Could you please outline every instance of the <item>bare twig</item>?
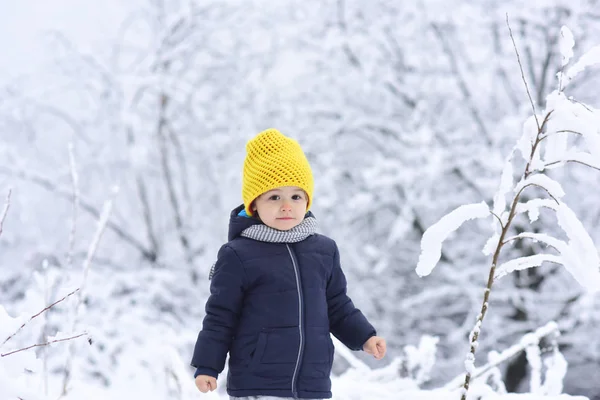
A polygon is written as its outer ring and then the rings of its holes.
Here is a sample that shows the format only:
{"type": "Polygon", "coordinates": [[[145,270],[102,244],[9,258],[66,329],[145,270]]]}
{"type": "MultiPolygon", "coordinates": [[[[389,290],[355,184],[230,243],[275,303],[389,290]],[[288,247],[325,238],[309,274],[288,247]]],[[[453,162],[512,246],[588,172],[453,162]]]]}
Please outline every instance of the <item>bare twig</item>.
{"type": "Polygon", "coordinates": [[[579,132],[571,130],[558,130],[560,131],[551,132],[544,135],[540,138],[540,142],[541,141],[554,134],[559,133],[572,133],[581,136],[583,136],[583,134],[579,132]]]}
{"type": "Polygon", "coordinates": [[[586,163],[582,161],[578,160],[558,160],[560,161],[556,161],[546,164],[545,163],[545,167],[549,167],[557,164],[565,162],[569,162],[581,164],[586,166],[600,171],[600,168],[586,163]]]}
{"type": "Polygon", "coordinates": [[[28,321],[22,324],[14,333],[4,340],[0,346],[0,347],[7,343],[7,342],[21,331],[27,324],[40,315],[58,304],[79,291],[80,289],[81,288],[77,288],[60,299],[51,304],[40,311],[34,315],[30,317],[28,321]]]}
{"type": "Polygon", "coordinates": [[[491,211],[489,212],[499,221],[500,225],[500,226],[503,230],[504,226],[504,225],[500,217],[495,213],[491,211]]]}
{"type": "MultiPolygon", "coordinates": [[[[545,130],[546,123],[547,123],[553,111],[550,111],[545,117],[541,126],[538,125],[538,131],[535,142],[532,147],[530,155],[530,158],[527,163],[525,170],[524,177],[527,178],[533,171],[530,170],[532,163],[533,159],[533,155],[534,155],[541,141],[542,134],[545,130]]],[[[536,123],[538,120],[536,116],[536,123]]]]}
{"type": "Polygon", "coordinates": [[[77,221],[80,195],[79,190],[79,180],[76,167],[76,163],[74,153],[73,142],[68,144],[69,161],[72,183],[73,187],[72,188],[72,224],[69,239],[69,244],[66,263],[68,268],[71,269],[73,265],[73,255],[74,251],[77,221]]]}
{"type": "MultiPolygon", "coordinates": [[[[531,237],[530,236],[514,235],[516,236],[512,236],[504,240],[503,245],[515,240],[526,239],[531,239],[531,237]]],[[[557,248],[547,243],[545,243],[547,246],[552,248],[556,250],[556,251],[560,251],[557,248]]]]}
{"type": "Polygon", "coordinates": [[[27,347],[6,353],[0,354],[0,357],[4,357],[20,352],[28,350],[32,348],[46,346],[55,343],[72,340],[83,336],[87,336],[87,332],[83,332],[83,333],[70,337],[61,339],[54,340],[43,343],[31,345],[27,347]]]}
{"type": "MultiPolygon", "coordinates": [[[[97,250],[101,238],[107,225],[112,209],[114,199],[111,198],[105,202],[101,215],[98,221],[96,231],[88,249],[88,253],[83,266],[83,276],[74,313],[75,313],[73,320],[72,330],[75,331],[79,322],[79,311],[84,300],[85,290],[87,279],[91,265],[92,260],[97,250]]],[[[68,352],[65,370],[65,375],[63,381],[63,385],[61,397],[66,395],[69,381],[71,376],[70,374],[74,348],[72,343],[68,348],[68,352]]],[[[115,189],[114,194],[116,195],[118,189],[115,189]]]]}
{"type": "Polygon", "coordinates": [[[574,99],[570,99],[571,101],[580,105],[586,109],[586,110],[590,112],[594,112],[589,106],[579,101],[574,99]]]}
{"type": "Polygon", "coordinates": [[[529,87],[525,78],[522,64],[520,58],[519,52],[518,52],[514,37],[509,23],[508,12],[506,15],[506,21],[509,31],[510,36],[514,47],[517,59],[521,74],[522,79],[525,85],[527,94],[529,98],[533,111],[534,116],[538,127],[538,132],[541,128],[537,115],[534,103],[530,92],[529,87]]]}
{"type": "Polygon", "coordinates": [[[552,195],[548,189],[540,185],[534,183],[530,183],[528,184],[523,186],[519,192],[519,196],[524,189],[530,186],[533,186],[538,187],[545,191],[558,205],[559,203],[559,201],[552,195]]]}
{"type": "Polygon", "coordinates": [[[13,189],[9,189],[6,199],[5,205],[3,210],[2,215],[0,218],[0,237],[3,231],[3,224],[7,215],[9,207],[10,207],[10,201],[12,190],[13,189]]]}

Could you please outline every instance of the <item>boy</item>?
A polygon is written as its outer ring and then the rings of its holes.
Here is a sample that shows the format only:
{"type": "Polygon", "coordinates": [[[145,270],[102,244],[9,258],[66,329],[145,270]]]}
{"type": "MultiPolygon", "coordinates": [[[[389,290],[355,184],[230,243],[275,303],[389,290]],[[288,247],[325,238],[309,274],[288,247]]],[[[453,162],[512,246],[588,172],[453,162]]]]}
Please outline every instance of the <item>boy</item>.
{"type": "Polygon", "coordinates": [[[260,133],[246,144],[247,155],[244,163],[242,196],[244,203],[231,212],[228,242],[220,248],[212,274],[211,294],[206,304],[206,314],[196,344],[191,365],[197,368],[195,375],[197,388],[204,393],[216,389],[216,377],[223,370],[226,356],[230,354],[227,390],[232,399],[304,398],[323,399],[332,397],[330,375],[334,352],[330,331],[352,350],[363,350],[380,360],[385,355],[386,341],[377,336],[375,330],[346,294],[346,280],[340,265],[340,258],[336,244],[332,239],[316,233],[316,220],[309,210],[312,203],[313,179],[311,168],[299,144],[273,128],[260,133]]]}

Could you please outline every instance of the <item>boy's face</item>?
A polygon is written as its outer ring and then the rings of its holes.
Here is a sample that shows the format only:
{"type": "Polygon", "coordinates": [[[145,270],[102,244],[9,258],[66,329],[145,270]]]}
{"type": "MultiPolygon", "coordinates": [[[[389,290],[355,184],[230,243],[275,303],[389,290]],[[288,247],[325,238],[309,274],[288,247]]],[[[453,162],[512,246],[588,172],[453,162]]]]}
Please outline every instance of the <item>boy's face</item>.
{"type": "Polygon", "coordinates": [[[308,200],[306,193],[301,188],[293,186],[286,186],[274,189],[264,193],[255,200],[252,208],[253,212],[257,212],[263,223],[272,228],[285,231],[291,229],[299,224],[303,221],[307,206],[308,200]]]}

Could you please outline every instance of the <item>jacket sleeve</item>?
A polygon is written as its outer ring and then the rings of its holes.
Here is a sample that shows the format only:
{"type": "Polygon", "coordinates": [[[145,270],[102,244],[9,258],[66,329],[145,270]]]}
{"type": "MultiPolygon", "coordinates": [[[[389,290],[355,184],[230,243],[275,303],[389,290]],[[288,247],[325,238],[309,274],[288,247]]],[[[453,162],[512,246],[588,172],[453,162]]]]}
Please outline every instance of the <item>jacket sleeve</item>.
{"type": "Polygon", "coordinates": [[[339,252],[336,245],[333,261],[333,269],[327,287],[327,292],[328,312],[330,324],[330,330],[344,345],[353,350],[361,350],[364,343],[371,337],[376,335],[376,330],[368,321],[361,311],[355,307],[352,301],[347,294],[347,284],[345,276],[341,268],[339,252]]]}
{"type": "Polygon", "coordinates": [[[197,368],[195,376],[202,374],[217,377],[224,368],[226,356],[228,352],[236,329],[242,302],[244,289],[244,277],[245,273],[240,259],[231,247],[224,245],[219,251],[210,287],[210,294],[205,307],[206,314],[203,323],[202,329],[199,333],[194,350],[191,365],[197,368]]]}

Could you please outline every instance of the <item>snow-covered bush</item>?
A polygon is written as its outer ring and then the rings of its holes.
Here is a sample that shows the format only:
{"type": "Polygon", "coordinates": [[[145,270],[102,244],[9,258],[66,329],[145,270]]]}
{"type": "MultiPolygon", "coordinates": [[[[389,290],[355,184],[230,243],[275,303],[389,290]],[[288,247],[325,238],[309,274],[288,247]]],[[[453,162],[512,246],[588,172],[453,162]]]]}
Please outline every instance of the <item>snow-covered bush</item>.
{"type": "MultiPolygon", "coordinates": [[[[112,200],[108,200],[105,204],[83,266],[80,287],[69,291],[59,299],[49,304],[47,297],[37,299],[33,303],[41,303],[41,310],[35,313],[23,314],[12,318],[0,303],[0,399],[46,399],[48,395],[47,371],[33,349],[43,348],[66,342],[66,361],[64,377],[62,384],[61,396],[65,396],[69,392],[71,366],[73,355],[72,341],[84,337],[89,337],[88,333],[79,326],[80,314],[84,308],[84,299],[83,295],[92,259],[94,255],[108,220],[112,207],[112,200]],[[45,323],[41,330],[41,334],[28,331],[33,324],[43,319],[51,309],[65,304],[72,298],[76,298],[71,316],[72,325],[64,327],[68,333],[60,329],[49,336],[45,323]],[[22,340],[17,340],[21,335],[33,343],[23,345],[22,340]]],[[[4,209],[0,221],[0,236],[9,209],[11,192],[9,191],[4,209]]],[[[47,276],[42,281],[43,289],[47,294],[49,282],[47,276]]],[[[77,182],[74,164],[71,164],[75,187],[77,182]]],[[[71,236],[75,234],[74,222],[71,236]]],[[[47,262],[44,269],[47,275],[47,262]]]]}
{"type": "MultiPolygon", "coordinates": [[[[418,276],[425,276],[431,273],[441,256],[442,242],[465,222],[472,219],[490,218],[494,231],[483,250],[484,254],[493,256],[480,313],[470,336],[470,349],[465,360],[466,374],[464,381],[462,399],[465,399],[476,370],[474,362],[483,320],[489,307],[489,299],[494,282],[511,272],[539,266],[545,263],[562,264],[576,281],[590,292],[600,291],[600,257],[591,237],[575,214],[563,200],[565,193],[559,182],[553,179],[547,171],[571,163],[579,163],[600,171],[600,111],[569,98],[564,93],[564,88],[585,68],[600,63],[600,46],[594,47],[581,57],[579,61],[564,71],[573,55],[574,40],[571,31],[563,26],[560,32],[560,47],[563,69],[558,75],[558,88],[547,96],[545,110],[538,114],[528,90],[534,114],[524,122],[522,136],[507,158],[500,180],[500,186],[491,208],[485,202],[460,206],[425,231],[421,244],[421,254],[416,270],[418,276]],[[559,226],[564,232],[566,238],[560,239],[544,233],[524,232],[510,236],[513,220],[521,214],[528,214],[532,226],[538,219],[541,208],[554,211],[559,226]],[[503,248],[521,239],[530,239],[547,245],[548,252],[501,261],[500,256],[503,248]],[[523,158],[525,165],[518,181],[514,181],[515,158],[518,154],[523,158]],[[540,189],[523,202],[523,191],[536,189],[540,189]]],[[[546,366],[550,372],[543,384],[540,375],[542,364],[537,347],[527,347],[526,351],[535,380],[531,384],[532,393],[543,395],[558,394],[562,391],[562,379],[556,380],[566,369],[566,362],[557,350],[546,366]]]]}

